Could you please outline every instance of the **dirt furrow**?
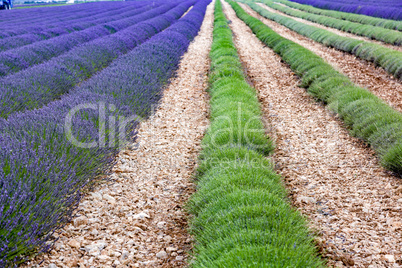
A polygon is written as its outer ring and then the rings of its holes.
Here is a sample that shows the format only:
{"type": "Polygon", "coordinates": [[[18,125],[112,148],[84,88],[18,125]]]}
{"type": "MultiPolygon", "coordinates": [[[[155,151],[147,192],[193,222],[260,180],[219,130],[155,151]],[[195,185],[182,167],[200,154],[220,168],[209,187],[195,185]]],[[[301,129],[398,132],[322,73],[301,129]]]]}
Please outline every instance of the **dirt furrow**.
{"type": "Polygon", "coordinates": [[[298,87],[299,80],[286,64],[281,62],[281,58],[257,39],[246,25],[238,19],[229,5],[225,3],[224,7],[234,33],[234,39],[247,73],[258,92],[265,116],[272,128],[267,130],[275,140],[277,145],[273,158],[278,171],[281,173],[294,205],[309,218],[312,228],[318,230],[319,238],[317,242],[324,256],[329,257],[329,264],[340,267],[346,266],[363,267],[398,267],[402,262],[402,241],[401,237],[402,217],[401,213],[402,199],[402,184],[400,180],[392,176],[380,167],[374,152],[357,139],[351,137],[336,116],[312,99],[304,89],[298,87]]]}
{"type": "Polygon", "coordinates": [[[336,69],[340,72],[346,75],[356,84],[362,87],[366,88],[385,101],[391,106],[401,112],[402,112],[402,84],[391,75],[381,68],[376,68],[374,64],[357,58],[353,55],[331,48],[325,46],[301,35],[277,23],[263,17],[246,5],[239,3],[249,14],[259,19],[268,26],[282,36],[301,45],[317,54],[324,59],[336,69]]]}
{"type": "Polygon", "coordinates": [[[208,102],[206,90],[208,82],[209,59],[208,55],[212,40],[213,16],[213,2],[207,8],[206,15],[199,34],[191,44],[183,58],[176,76],[165,91],[161,104],[150,119],[141,123],[138,135],[138,144],[119,153],[118,162],[113,171],[111,183],[102,185],[83,199],[78,208],[78,218],[61,230],[54,248],[50,253],[38,257],[24,267],[186,267],[187,252],[191,247],[191,239],[187,232],[187,216],[182,206],[195,188],[191,182],[202,137],[208,125],[208,102]]]}
{"type": "Polygon", "coordinates": [[[280,11],[276,10],[261,3],[256,3],[259,5],[269,11],[295,20],[302,23],[320,28],[334,33],[341,36],[346,37],[353,38],[355,39],[378,44],[391,49],[397,50],[402,52],[402,47],[389,44],[362,36],[357,35],[326,26],[304,19],[288,15],[280,11]]]}

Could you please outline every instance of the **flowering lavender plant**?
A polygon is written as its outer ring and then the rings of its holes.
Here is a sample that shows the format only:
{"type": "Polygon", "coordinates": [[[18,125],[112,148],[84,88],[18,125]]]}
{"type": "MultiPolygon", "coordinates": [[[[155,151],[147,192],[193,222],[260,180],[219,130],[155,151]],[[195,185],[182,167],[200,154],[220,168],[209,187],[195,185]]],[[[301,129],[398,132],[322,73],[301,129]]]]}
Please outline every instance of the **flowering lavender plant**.
{"type": "MultiPolygon", "coordinates": [[[[182,56],[197,33],[202,23],[206,7],[210,0],[199,0],[187,14],[165,30],[114,61],[111,65],[60,98],[39,109],[15,113],[4,119],[0,119],[0,207],[0,267],[12,266],[25,259],[26,254],[48,250],[52,240],[52,233],[69,220],[76,205],[82,196],[83,187],[92,185],[95,180],[105,175],[114,163],[114,157],[120,148],[129,141],[134,141],[139,118],[149,116],[153,104],[157,104],[161,97],[163,88],[175,72],[182,56]]],[[[149,25],[151,31],[161,31],[172,17],[163,14],[160,19],[144,23],[142,27],[149,25]]],[[[191,0],[185,4],[193,4],[196,0],[191,0]]]]}

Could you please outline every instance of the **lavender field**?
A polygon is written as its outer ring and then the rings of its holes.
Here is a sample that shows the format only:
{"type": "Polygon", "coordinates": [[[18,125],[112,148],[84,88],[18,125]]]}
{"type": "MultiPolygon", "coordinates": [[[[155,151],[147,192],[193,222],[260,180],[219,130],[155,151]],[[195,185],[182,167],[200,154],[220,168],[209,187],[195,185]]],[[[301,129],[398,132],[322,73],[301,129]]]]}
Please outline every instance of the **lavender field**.
{"type": "Polygon", "coordinates": [[[399,0],[139,0],[95,2],[0,11],[0,268],[183,267],[399,267],[402,263],[402,207],[402,6],[399,0]]]}
{"type": "Polygon", "coordinates": [[[114,163],[114,155],[129,142],[135,140],[135,133],[139,120],[148,116],[153,105],[157,104],[161,96],[161,90],[178,66],[179,60],[198,31],[207,2],[190,0],[162,2],[153,1],[94,3],[65,7],[46,8],[39,14],[30,10],[20,10],[7,14],[5,20],[14,20],[12,26],[4,30],[1,41],[4,47],[0,55],[1,77],[0,163],[0,267],[13,266],[24,260],[27,254],[49,250],[51,234],[69,221],[73,210],[82,196],[82,191],[107,174],[114,163]],[[75,107],[79,107],[66,124],[65,120],[75,107]],[[28,21],[34,26],[30,29],[23,25],[28,21]],[[17,48],[9,45],[18,42],[17,48]],[[192,5],[191,11],[182,17],[192,5]]]}

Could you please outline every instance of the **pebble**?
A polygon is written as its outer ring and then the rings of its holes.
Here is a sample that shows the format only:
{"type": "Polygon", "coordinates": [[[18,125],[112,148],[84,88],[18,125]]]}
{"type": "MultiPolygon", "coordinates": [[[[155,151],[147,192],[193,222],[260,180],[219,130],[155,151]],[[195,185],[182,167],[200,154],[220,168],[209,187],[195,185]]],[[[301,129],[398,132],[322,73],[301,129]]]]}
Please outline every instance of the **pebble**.
{"type": "Polygon", "coordinates": [[[124,250],[121,255],[121,258],[120,259],[124,261],[125,260],[128,258],[129,254],[129,252],[125,250],[124,250]]]}
{"type": "Polygon", "coordinates": [[[395,263],[395,259],[394,255],[384,255],[383,258],[384,260],[391,263],[395,263]]]}
{"type": "Polygon", "coordinates": [[[160,259],[164,259],[167,258],[167,253],[166,252],[162,250],[163,251],[158,252],[156,255],[156,257],[160,259]]]}
{"type": "Polygon", "coordinates": [[[162,222],[157,223],[157,227],[160,229],[164,228],[164,227],[166,223],[165,221],[160,221],[162,222]]]}
{"type": "Polygon", "coordinates": [[[75,248],[79,249],[81,246],[80,242],[79,242],[76,240],[73,239],[69,241],[68,244],[70,246],[73,248],[75,248]]]}
{"type": "Polygon", "coordinates": [[[49,268],[57,268],[57,266],[56,265],[52,263],[53,264],[49,264],[48,267],[49,268]]]}
{"type": "Polygon", "coordinates": [[[297,201],[300,203],[304,202],[305,203],[315,203],[315,199],[311,197],[303,196],[299,196],[298,198],[297,196],[297,201]]]}
{"type": "Polygon", "coordinates": [[[172,237],[168,235],[164,237],[163,240],[169,243],[172,239],[172,237]]]}
{"type": "Polygon", "coordinates": [[[73,220],[73,224],[75,228],[76,227],[83,225],[86,225],[88,222],[88,218],[84,216],[81,216],[76,218],[73,220]]]}
{"type": "Polygon", "coordinates": [[[103,197],[103,199],[107,201],[108,203],[112,204],[116,204],[116,199],[113,197],[107,194],[104,194],[103,197]]]}
{"type": "Polygon", "coordinates": [[[177,251],[177,248],[171,247],[167,247],[166,250],[166,252],[170,253],[171,252],[177,251]]]}
{"type": "Polygon", "coordinates": [[[185,258],[182,256],[176,256],[175,260],[176,259],[177,261],[181,261],[185,258]]]}
{"type": "Polygon", "coordinates": [[[92,256],[97,257],[100,255],[100,250],[97,248],[93,248],[87,253],[92,256]]]}
{"type": "Polygon", "coordinates": [[[98,192],[93,192],[95,193],[91,193],[91,195],[94,199],[98,200],[102,200],[102,195],[98,192]]]}
{"type": "Polygon", "coordinates": [[[151,217],[147,214],[143,212],[141,212],[138,214],[133,215],[134,220],[135,219],[140,219],[149,218],[151,217]]]}

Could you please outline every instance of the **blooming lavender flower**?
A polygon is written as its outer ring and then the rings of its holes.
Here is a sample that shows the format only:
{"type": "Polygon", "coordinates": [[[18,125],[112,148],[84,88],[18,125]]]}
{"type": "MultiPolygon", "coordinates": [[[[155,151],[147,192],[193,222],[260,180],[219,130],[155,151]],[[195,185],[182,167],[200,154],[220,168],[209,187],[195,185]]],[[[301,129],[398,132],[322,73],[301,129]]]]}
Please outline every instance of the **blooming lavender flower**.
{"type": "MultiPolygon", "coordinates": [[[[164,14],[140,25],[146,34],[166,28],[142,44],[137,46],[128,53],[119,57],[108,67],[99,72],[67,94],[39,109],[15,113],[7,119],[0,119],[0,267],[12,266],[25,259],[27,254],[49,250],[53,232],[70,220],[74,209],[81,198],[83,187],[89,187],[98,178],[108,173],[115,160],[115,156],[119,149],[121,140],[116,136],[109,135],[122,129],[113,124],[112,118],[123,117],[132,119],[123,130],[128,139],[134,142],[138,123],[137,115],[145,117],[150,114],[152,105],[157,104],[161,97],[163,88],[178,68],[181,57],[187,49],[190,42],[196,35],[202,23],[206,7],[210,0],[199,0],[186,15],[167,28],[162,26],[175,18],[175,14],[164,14]],[[80,105],[83,107],[71,119],[71,132],[77,140],[88,143],[95,142],[97,146],[86,148],[74,145],[68,138],[65,131],[65,122],[70,112],[80,105]],[[105,131],[108,146],[99,146],[102,142],[99,133],[100,128],[103,124],[102,119],[107,127],[105,131]],[[107,116],[102,117],[100,109],[92,109],[91,105],[95,107],[108,107],[107,116]]],[[[132,32],[132,37],[138,36],[142,33],[132,32]]],[[[120,42],[128,42],[122,36],[120,42]]]]}

